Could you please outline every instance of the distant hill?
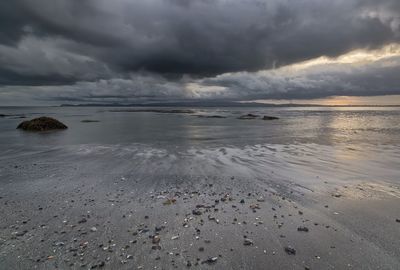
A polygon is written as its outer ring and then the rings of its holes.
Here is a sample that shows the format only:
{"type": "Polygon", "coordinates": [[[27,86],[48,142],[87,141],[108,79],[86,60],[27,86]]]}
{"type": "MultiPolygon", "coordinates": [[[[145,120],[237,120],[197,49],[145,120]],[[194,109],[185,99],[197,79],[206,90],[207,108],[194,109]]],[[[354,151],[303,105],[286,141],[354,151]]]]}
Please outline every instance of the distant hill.
{"type": "Polygon", "coordinates": [[[296,104],[292,103],[280,104],[265,103],[249,102],[244,103],[232,101],[185,101],[181,102],[144,103],[133,103],[129,104],[115,103],[97,103],[75,104],[61,104],[60,107],[400,107],[400,105],[329,105],[307,104],[296,104]]]}

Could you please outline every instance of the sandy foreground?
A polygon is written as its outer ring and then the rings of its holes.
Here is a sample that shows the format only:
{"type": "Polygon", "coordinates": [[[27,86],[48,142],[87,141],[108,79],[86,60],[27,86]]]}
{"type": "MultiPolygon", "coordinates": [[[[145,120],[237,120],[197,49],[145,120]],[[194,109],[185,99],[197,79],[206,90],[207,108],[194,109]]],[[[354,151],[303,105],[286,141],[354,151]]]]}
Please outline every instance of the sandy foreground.
{"type": "Polygon", "coordinates": [[[0,269],[249,269],[400,269],[400,191],[399,184],[357,177],[349,181],[341,181],[354,167],[325,168],[310,157],[303,166],[313,166],[314,170],[304,172],[295,161],[289,168],[278,156],[266,159],[278,150],[262,147],[237,150],[222,148],[209,150],[193,149],[186,151],[159,149],[143,146],[130,147],[81,146],[22,152],[12,152],[0,158],[0,269]]]}

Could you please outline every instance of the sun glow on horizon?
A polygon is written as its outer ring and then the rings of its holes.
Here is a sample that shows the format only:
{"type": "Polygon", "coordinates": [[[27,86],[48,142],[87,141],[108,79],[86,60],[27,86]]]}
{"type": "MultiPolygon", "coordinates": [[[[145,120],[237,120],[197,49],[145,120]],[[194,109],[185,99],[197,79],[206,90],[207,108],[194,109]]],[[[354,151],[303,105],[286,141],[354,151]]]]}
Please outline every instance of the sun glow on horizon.
{"type": "Polygon", "coordinates": [[[277,104],[309,104],[313,105],[336,106],[357,106],[364,105],[375,106],[375,105],[379,106],[400,105],[400,95],[388,95],[386,96],[364,96],[366,97],[358,96],[334,96],[325,98],[317,99],[306,99],[302,100],[296,99],[287,100],[277,99],[268,99],[248,101],[251,102],[277,104]]]}

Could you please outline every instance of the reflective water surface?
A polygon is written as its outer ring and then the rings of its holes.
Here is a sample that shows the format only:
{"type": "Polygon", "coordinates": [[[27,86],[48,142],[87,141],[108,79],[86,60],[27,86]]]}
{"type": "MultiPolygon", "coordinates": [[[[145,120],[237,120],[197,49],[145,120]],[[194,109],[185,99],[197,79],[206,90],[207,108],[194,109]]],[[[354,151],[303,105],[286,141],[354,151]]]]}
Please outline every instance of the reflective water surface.
{"type": "Polygon", "coordinates": [[[326,145],[347,144],[350,148],[361,144],[382,145],[400,145],[400,108],[378,108],[374,107],[364,108],[325,108],[321,107],[297,108],[196,108],[194,114],[179,114],[144,112],[109,112],[113,110],[126,110],[122,108],[46,107],[44,108],[0,108],[0,114],[16,115],[0,118],[0,148],[3,150],[15,147],[38,145],[57,146],[83,144],[112,144],[139,143],[163,145],[165,147],[185,147],[197,145],[204,146],[241,146],[259,144],[307,144],[312,143],[326,145]],[[65,123],[70,129],[60,132],[52,132],[41,134],[23,132],[15,129],[19,122],[26,119],[19,119],[20,114],[29,118],[45,115],[53,117],[65,123]],[[248,113],[276,116],[281,119],[272,121],[252,120],[237,120],[239,116],[248,113]],[[219,115],[227,118],[201,118],[196,115],[219,115]],[[82,123],[81,120],[97,120],[101,122],[87,123],[82,123]]]}

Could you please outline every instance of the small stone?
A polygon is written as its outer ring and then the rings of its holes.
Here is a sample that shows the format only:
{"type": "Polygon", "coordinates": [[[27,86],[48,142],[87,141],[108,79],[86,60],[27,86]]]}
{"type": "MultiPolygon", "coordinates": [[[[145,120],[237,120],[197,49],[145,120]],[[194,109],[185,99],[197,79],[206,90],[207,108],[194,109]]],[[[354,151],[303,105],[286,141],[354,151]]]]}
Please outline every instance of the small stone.
{"type": "Polygon", "coordinates": [[[211,257],[206,260],[201,263],[203,263],[212,264],[217,262],[218,258],[219,257],[211,257]]]}
{"type": "Polygon", "coordinates": [[[396,219],[396,222],[400,223],[400,219],[396,219]]]}
{"type": "Polygon", "coordinates": [[[93,227],[89,230],[92,232],[96,232],[97,230],[97,228],[95,227],[93,227]]]}
{"type": "Polygon", "coordinates": [[[246,246],[249,246],[254,244],[253,240],[246,238],[245,240],[244,238],[244,243],[242,243],[246,246]]]}
{"type": "Polygon", "coordinates": [[[15,235],[16,236],[18,237],[23,236],[29,231],[25,230],[24,231],[16,232],[15,235]]]}
{"type": "Polygon", "coordinates": [[[77,222],[80,224],[88,222],[87,221],[87,219],[86,218],[82,218],[82,219],[77,222]]]}
{"type": "Polygon", "coordinates": [[[244,204],[245,202],[244,198],[243,200],[242,198],[240,201],[241,204],[244,204]]]}
{"type": "Polygon", "coordinates": [[[297,228],[297,231],[302,232],[307,232],[310,230],[308,228],[304,226],[301,226],[297,228]]]}
{"type": "Polygon", "coordinates": [[[194,209],[193,211],[192,209],[192,214],[195,215],[202,215],[202,212],[198,209],[194,209]]]}
{"type": "Polygon", "coordinates": [[[254,210],[256,209],[260,209],[260,206],[257,204],[251,204],[249,207],[254,210]]]}
{"type": "Polygon", "coordinates": [[[159,232],[165,228],[165,226],[156,226],[155,228],[155,232],[159,232]]]}
{"type": "Polygon", "coordinates": [[[285,252],[289,255],[296,255],[296,250],[292,247],[290,246],[288,246],[284,248],[285,252]]]}
{"type": "Polygon", "coordinates": [[[168,205],[175,204],[176,203],[176,199],[174,198],[168,198],[167,200],[163,202],[164,205],[168,205]]]}
{"type": "Polygon", "coordinates": [[[153,237],[152,243],[154,244],[158,244],[159,243],[161,239],[160,236],[156,235],[153,237]]]}

